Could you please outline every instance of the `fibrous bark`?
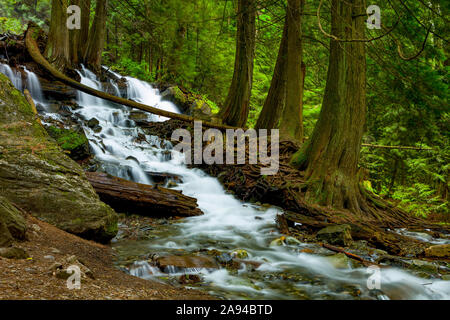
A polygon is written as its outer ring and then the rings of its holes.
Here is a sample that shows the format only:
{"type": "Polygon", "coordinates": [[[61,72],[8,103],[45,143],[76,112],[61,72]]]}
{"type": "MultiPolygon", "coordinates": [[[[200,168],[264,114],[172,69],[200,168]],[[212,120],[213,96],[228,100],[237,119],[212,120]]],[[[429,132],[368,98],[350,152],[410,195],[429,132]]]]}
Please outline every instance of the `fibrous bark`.
{"type": "Polygon", "coordinates": [[[285,104],[286,86],[286,81],[287,47],[287,21],[285,21],[283,33],[279,48],[277,59],[268,94],[263,107],[259,115],[255,129],[272,129],[277,127],[280,116],[285,104]]]}
{"type": "MultiPolygon", "coordinates": [[[[306,199],[323,205],[327,205],[339,209],[348,209],[356,214],[367,210],[364,199],[359,190],[358,171],[357,165],[359,157],[366,115],[366,73],[365,44],[361,42],[342,42],[332,39],[330,49],[329,66],[324,97],[320,115],[311,138],[300,151],[294,155],[293,164],[299,168],[305,170],[305,176],[308,180],[306,199]]],[[[332,34],[341,39],[363,38],[365,26],[363,0],[344,1],[338,0],[332,0],[332,34]]]]}
{"type": "Polygon", "coordinates": [[[95,15],[91,29],[89,32],[89,35],[85,54],[84,55],[84,61],[87,67],[97,72],[100,71],[102,54],[105,41],[106,31],[107,5],[107,0],[97,0],[96,5],[95,15]]]}
{"type": "Polygon", "coordinates": [[[303,85],[304,81],[304,67],[302,71],[302,34],[301,21],[302,11],[304,0],[288,0],[287,16],[286,16],[288,28],[287,35],[287,52],[286,75],[286,100],[284,109],[281,116],[280,129],[280,135],[282,139],[290,139],[296,141],[301,141],[303,137],[302,112],[303,85]]]}
{"type": "Polygon", "coordinates": [[[226,124],[241,127],[245,126],[248,117],[253,75],[253,65],[255,46],[255,39],[256,29],[255,25],[256,9],[254,0],[238,0],[237,28],[235,62],[232,82],[221,113],[223,121],[226,124]]]}
{"type": "Polygon", "coordinates": [[[57,69],[62,71],[70,64],[69,49],[69,37],[68,30],[66,25],[68,0],[52,0],[51,17],[49,33],[44,55],[57,69]]]}

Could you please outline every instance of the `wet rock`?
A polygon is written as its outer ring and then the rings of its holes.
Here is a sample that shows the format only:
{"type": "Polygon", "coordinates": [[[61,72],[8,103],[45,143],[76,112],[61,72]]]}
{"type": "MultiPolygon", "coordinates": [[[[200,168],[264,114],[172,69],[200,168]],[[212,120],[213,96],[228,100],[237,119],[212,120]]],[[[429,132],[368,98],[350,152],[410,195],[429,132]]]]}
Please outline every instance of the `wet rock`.
{"type": "Polygon", "coordinates": [[[1,129],[2,139],[0,139],[0,146],[5,150],[0,158],[0,187],[3,196],[11,202],[41,219],[62,229],[85,238],[106,242],[115,236],[117,229],[117,215],[110,207],[100,201],[97,195],[86,178],[84,172],[79,165],[62,152],[55,142],[50,139],[46,131],[35,121],[33,111],[23,95],[13,87],[11,83],[2,73],[0,79],[0,98],[4,103],[0,117],[0,129],[8,125],[8,130],[1,129]]]}
{"type": "Polygon", "coordinates": [[[282,237],[275,239],[271,241],[269,246],[271,247],[278,246],[282,246],[286,244],[284,242],[285,238],[283,235],[282,237]]]}
{"type": "Polygon", "coordinates": [[[220,268],[214,258],[207,256],[178,256],[172,255],[174,256],[167,256],[161,257],[157,259],[157,264],[162,270],[168,267],[173,267],[186,269],[187,268],[196,268],[201,269],[199,268],[215,269],[220,268]]]}
{"type": "Polygon", "coordinates": [[[176,86],[171,86],[173,87],[169,87],[161,93],[161,99],[170,101],[179,107],[184,111],[189,107],[186,105],[188,101],[185,95],[181,90],[180,88],[176,86]]]}
{"type": "Polygon", "coordinates": [[[342,225],[335,225],[324,228],[320,230],[317,234],[317,239],[322,241],[326,241],[327,243],[332,244],[343,246],[350,246],[353,240],[350,233],[351,227],[346,224],[342,225]]]}
{"type": "Polygon", "coordinates": [[[413,270],[415,270],[428,273],[437,273],[438,269],[438,265],[433,262],[415,259],[413,259],[411,264],[409,268],[413,270]]]}
{"type": "Polygon", "coordinates": [[[99,125],[99,120],[95,118],[91,118],[87,123],[87,126],[92,129],[93,128],[99,125]]]}
{"type": "Polygon", "coordinates": [[[339,253],[334,255],[326,257],[325,259],[331,263],[335,268],[342,269],[349,268],[351,264],[350,261],[350,259],[343,253],[339,253]]]}
{"type": "Polygon", "coordinates": [[[440,245],[434,245],[427,248],[424,252],[426,257],[448,258],[450,258],[450,244],[444,244],[440,245]]]}
{"type": "Polygon", "coordinates": [[[216,256],[216,260],[221,264],[227,265],[226,264],[232,263],[233,259],[231,255],[227,253],[224,253],[216,256]]]}
{"type": "Polygon", "coordinates": [[[192,284],[200,282],[202,280],[200,276],[199,275],[195,275],[191,274],[190,275],[186,274],[187,275],[181,275],[179,278],[179,283],[184,284],[192,284]]]}
{"type": "Polygon", "coordinates": [[[245,259],[249,256],[247,251],[243,249],[237,249],[230,253],[231,257],[241,259],[245,259]]]}
{"type": "Polygon", "coordinates": [[[24,259],[28,258],[28,253],[24,249],[16,247],[9,247],[7,248],[0,248],[0,256],[9,259],[24,259]]]}

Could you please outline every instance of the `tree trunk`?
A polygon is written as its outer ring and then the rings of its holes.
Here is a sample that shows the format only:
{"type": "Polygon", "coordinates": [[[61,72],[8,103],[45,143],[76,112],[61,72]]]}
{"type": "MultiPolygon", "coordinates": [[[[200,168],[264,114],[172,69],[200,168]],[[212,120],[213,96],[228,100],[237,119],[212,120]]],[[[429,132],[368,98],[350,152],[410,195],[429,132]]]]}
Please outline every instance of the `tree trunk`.
{"type": "Polygon", "coordinates": [[[281,115],[280,130],[281,139],[290,139],[294,141],[302,141],[303,137],[302,103],[304,76],[302,68],[302,33],[301,22],[304,0],[288,0],[287,17],[288,32],[287,33],[287,48],[286,81],[286,98],[285,107],[281,115]]]}
{"type": "Polygon", "coordinates": [[[84,58],[84,61],[88,68],[89,68],[96,72],[100,71],[101,63],[102,53],[104,45],[106,32],[107,5],[107,0],[97,0],[94,20],[90,31],[86,51],[84,58]]]}
{"type": "Polygon", "coordinates": [[[73,66],[77,66],[84,55],[85,50],[88,37],[89,29],[90,7],[90,0],[71,0],[71,4],[79,6],[81,10],[81,14],[80,29],[69,30],[69,47],[70,61],[73,66]]]}
{"type": "Polygon", "coordinates": [[[233,126],[244,127],[248,118],[250,98],[251,94],[253,73],[253,65],[255,46],[255,39],[256,29],[255,25],[256,11],[256,5],[254,0],[238,0],[236,48],[234,71],[232,82],[221,113],[223,122],[233,126]]]}
{"type": "Polygon", "coordinates": [[[81,24],[79,46],[78,50],[80,58],[84,57],[88,41],[89,32],[90,20],[90,14],[91,0],[78,0],[80,1],[81,15],[81,24]]]}
{"type": "Polygon", "coordinates": [[[68,4],[67,0],[52,0],[51,19],[49,33],[44,55],[58,70],[63,71],[70,64],[69,47],[69,38],[68,29],[66,25],[67,17],[67,8],[68,4]]]}
{"type": "Polygon", "coordinates": [[[286,79],[287,41],[287,19],[285,23],[276,63],[269,90],[263,107],[258,118],[255,129],[272,129],[278,127],[278,123],[280,116],[285,104],[286,84],[286,79]]]}
{"type": "MultiPolygon", "coordinates": [[[[355,214],[368,209],[360,192],[357,175],[358,169],[357,165],[359,157],[366,116],[366,71],[365,48],[364,42],[340,42],[336,40],[331,40],[327,80],[321,112],[311,138],[293,157],[292,164],[301,169],[305,169],[305,175],[308,180],[306,196],[306,200],[340,209],[348,209],[355,214]]],[[[365,29],[364,0],[332,0],[332,16],[331,33],[341,39],[348,39],[363,38],[365,29]]]]}

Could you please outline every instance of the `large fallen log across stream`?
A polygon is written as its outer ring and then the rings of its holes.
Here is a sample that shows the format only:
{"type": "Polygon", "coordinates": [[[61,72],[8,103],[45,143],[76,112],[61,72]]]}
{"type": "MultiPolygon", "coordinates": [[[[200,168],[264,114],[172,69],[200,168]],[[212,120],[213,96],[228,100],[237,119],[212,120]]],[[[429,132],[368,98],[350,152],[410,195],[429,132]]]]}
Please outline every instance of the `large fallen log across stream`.
{"type": "MultiPolygon", "coordinates": [[[[163,110],[130,100],[119,97],[100,91],[96,90],[70,78],[52,66],[42,55],[37,44],[36,39],[39,33],[39,29],[31,24],[30,23],[25,38],[25,43],[28,51],[33,60],[51,74],[55,78],[60,81],[69,86],[96,97],[116,103],[148,112],[161,116],[180,120],[188,122],[201,121],[201,120],[183,114],[179,114],[163,110]]],[[[223,129],[236,129],[236,127],[202,121],[202,126],[223,129]]]]}
{"type": "Polygon", "coordinates": [[[196,199],[182,194],[180,191],[165,188],[157,186],[146,185],[133,182],[103,173],[95,172],[86,172],[86,176],[102,201],[106,203],[119,212],[138,214],[155,217],[165,217],[176,216],[185,217],[202,215],[203,213],[198,207],[196,199]]]}

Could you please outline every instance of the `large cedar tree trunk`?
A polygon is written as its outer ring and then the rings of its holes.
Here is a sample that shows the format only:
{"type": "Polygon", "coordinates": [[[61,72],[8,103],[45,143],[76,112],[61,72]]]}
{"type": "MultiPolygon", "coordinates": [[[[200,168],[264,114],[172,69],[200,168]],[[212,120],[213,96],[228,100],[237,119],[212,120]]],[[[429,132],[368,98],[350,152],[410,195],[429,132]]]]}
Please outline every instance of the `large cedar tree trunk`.
{"type": "Polygon", "coordinates": [[[44,55],[58,70],[63,71],[70,65],[69,47],[69,36],[66,24],[67,18],[67,12],[68,0],[52,0],[51,17],[49,33],[44,55]]]}
{"type": "MultiPolygon", "coordinates": [[[[366,73],[365,42],[347,42],[331,40],[327,80],[321,112],[313,133],[309,141],[294,156],[292,163],[301,169],[305,169],[305,175],[308,180],[306,196],[307,200],[340,209],[347,209],[354,213],[368,210],[359,188],[358,173],[358,162],[366,115],[366,73]]],[[[359,39],[364,37],[365,23],[365,9],[363,0],[332,0],[332,19],[331,33],[341,39],[359,39]]]]}
{"type": "Polygon", "coordinates": [[[235,62],[232,82],[221,113],[224,124],[241,127],[245,126],[248,117],[253,75],[253,65],[255,46],[255,36],[256,32],[255,21],[256,15],[255,0],[238,0],[237,28],[235,62]]]}
{"type": "Polygon", "coordinates": [[[89,33],[89,38],[87,44],[86,51],[84,57],[84,61],[87,67],[97,72],[100,70],[101,64],[102,53],[104,45],[106,33],[107,4],[107,0],[97,0],[96,5],[95,15],[91,29],[89,33]]]}
{"type": "Polygon", "coordinates": [[[302,108],[303,89],[304,75],[302,71],[302,35],[301,20],[304,0],[288,0],[287,17],[286,16],[288,26],[287,43],[286,88],[286,97],[285,106],[281,115],[280,128],[280,133],[281,139],[290,139],[296,141],[300,141],[303,139],[302,108]]]}
{"type": "Polygon", "coordinates": [[[277,127],[280,116],[285,104],[286,84],[286,75],[287,45],[287,21],[285,21],[283,33],[278,53],[277,59],[270,86],[264,105],[259,115],[255,129],[272,129],[277,127]]]}

